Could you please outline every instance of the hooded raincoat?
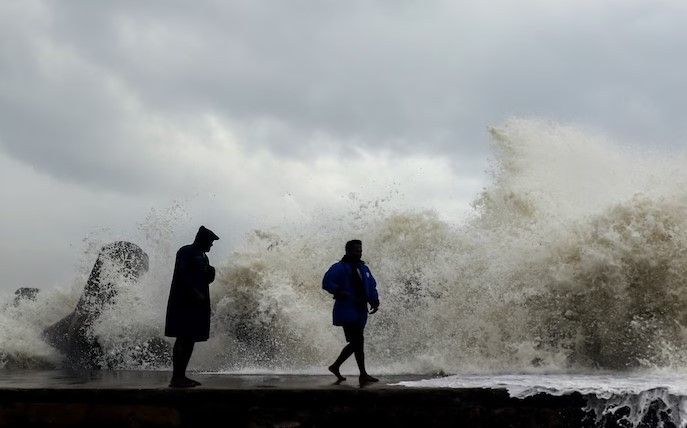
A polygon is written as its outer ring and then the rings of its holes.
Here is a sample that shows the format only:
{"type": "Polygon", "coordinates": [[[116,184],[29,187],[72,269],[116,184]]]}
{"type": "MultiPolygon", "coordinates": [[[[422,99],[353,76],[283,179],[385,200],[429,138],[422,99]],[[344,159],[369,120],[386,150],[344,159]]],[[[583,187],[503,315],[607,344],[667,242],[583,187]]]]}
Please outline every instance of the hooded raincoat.
{"type": "Polygon", "coordinates": [[[212,232],[202,227],[198,234],[194,243],[181,248],[177,251],[166,316],[165,335],[169,337],[180,337],[190,339],[194,341],[206,341],[209,337],[211,310],[210,305],[209,284],[213,282],[215,277],[215,269],[209,263],[208,257],[203,250],[203,240],[212,240],[219,239],[212,232]]]}

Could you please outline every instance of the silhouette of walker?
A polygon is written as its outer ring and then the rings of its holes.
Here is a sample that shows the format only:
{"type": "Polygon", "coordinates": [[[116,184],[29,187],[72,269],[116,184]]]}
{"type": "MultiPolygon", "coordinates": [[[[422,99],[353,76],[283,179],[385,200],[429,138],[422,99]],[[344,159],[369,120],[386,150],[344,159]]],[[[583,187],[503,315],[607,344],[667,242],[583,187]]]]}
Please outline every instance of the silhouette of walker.
{"type": "Polygon", "coordinates": [[[219,237],[204,226],[200,226],[193,243],[182,247],[177,251],[166,316],[165,336],[176,338],[173,350],[173,374],[169,387],[185,388],[199,386],[201,383],[186,377],[186,369],[192,354],[195,342],[205,341],[209,338],[210,320],[210,309],[209,284],[213,282],[215,277],[215,269],[210,264],[206,254],[219,237]]]}
{"type": "Polygon", "coordinates": [[[367,373],[365,366],[364,347],[364,328],[367,322],[368,314],[368,303],[371,308],[369,315],[377,312],[379,304],[376,282],[369,269],[361,259],[362,255],[362,243],[359,239],[346,242],[345,249],[345,255],[340,262],[333,264],[325,274],[323,280],[322,288],[332,294],[335,300],[333,311],[333,325],[343,327],[347,344],[342,350],[336,361],[328,369],[337,377],[338,383],[347,379],[340,372],[340,366],[354,353],[360,374],[359,379],[361,384],[379,381],[367,373]]]}

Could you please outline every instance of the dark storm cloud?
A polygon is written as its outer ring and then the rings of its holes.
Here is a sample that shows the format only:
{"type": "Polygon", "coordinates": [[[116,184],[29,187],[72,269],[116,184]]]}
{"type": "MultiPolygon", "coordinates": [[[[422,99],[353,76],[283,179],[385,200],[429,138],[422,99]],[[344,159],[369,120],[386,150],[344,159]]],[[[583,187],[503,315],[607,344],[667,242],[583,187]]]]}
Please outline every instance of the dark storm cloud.
{"type": "Polygon", "coordinates": [[[149,212],[178,204],[189,210],[189,223],[161,219],[179,229],[174,246],[198,223],[210,224],[223,237],[217,252],[225,255],[247,230],[350,209],[349,193],[364,201],[390,198],[392,207],[436,210],[444,219],[457,220],[483,184],[488,150],[486,128],[514,115],[542,117],[595,128],[624,140],[678,145],[685,140],[685,64],[687,7],[680,1],[487,1],[254,1],[75,1],[9,0],[0,2],[0,178],[0,198],[4,203],[0,258],[7,261],[0,271],[0,292],[21,285],[46,286],[72,276],[83,237],[104,228],[108,239],[140,239],[131,231],[149,212]],[[37,231],[28,240],[25,230],[37,231]]]}
{"type": "Polygon", "coordinates": [[[265,147],[283,156],[316,156],[318,152],[354,146],[391,149],[398,153],[424,152],[449,156],[468,169],[472,159],[485,156],[486,127],[512,115],[541,116],[595,127],[623,137],[641,140],[674,140],[683,136],[686,128],[679,122],[687,108],[681,96],[685,61],[679,53],[686,49],[685,8],[678,3],[608,2],[467,2],[264,2],[242,1],[218,2],[25,2],[2,6],[0,67],[0,143],[8,153],[55,175],[125,189],[140,180],[155,181],[155,156],[145,149],[151,142],[144,129],[152,119],[166,121],[184,133],[186,120],[210,113],[227,122],[245,147],[265,147]],[[320,136],[331,144],[322,148],[320,136]]]}

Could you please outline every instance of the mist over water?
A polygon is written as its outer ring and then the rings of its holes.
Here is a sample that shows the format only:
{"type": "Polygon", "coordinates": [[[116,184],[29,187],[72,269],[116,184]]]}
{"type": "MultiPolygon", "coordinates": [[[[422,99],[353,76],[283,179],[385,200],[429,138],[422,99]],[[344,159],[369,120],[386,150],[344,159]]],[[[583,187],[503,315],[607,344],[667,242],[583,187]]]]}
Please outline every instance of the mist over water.
{"type": "MultiPolygon", "coordinates": [[[[314,372],[328,365],[343,345],[343,332],[331,325],[331,297],[320,289],[323,272],[342,256],[344,241],[357,237],[364,241],[364,258],[377,279],[381,300],[380,312],[371,317],[366,332],[369,365],[378,373],[460,373],[580,371],[652,368],[683,370],[687,364],[685,304],[687,293],[687,176],[684,154],[650,154],[614,144],[601,137],[559,124],[529,120],[512,120],[493,130],[493,152],[489,184],[475,199],[470,217],[457,223],[444,221],[427,206],[428,211],[392,211],[384,201],[363,202],[351,197],[349,212],[323,213],[312,223],[256,231],[225,261],[210,253],[219,273],[211,289],[213,308],[211,339],[197,348],[192,361],[193,368],[216,371],[263,371],[314,372]]],[[[136,285],[123,286],[114,304],[105,309],[93,333],[119,367],[146,368],[145,350],[135,349],[148,338],[161,334],[175,251],[182,243],[171,241],[173,221],[163,215],[146,223],[146,242],[138,242],[150,256],[150,272],[136,285]]],[[[36,301],[23,301],[15,308],[8,299],[0,313],[0,341],[0,364],[59,364],[60,356],[40,339],[40,331],[72,310],[85,281],[76,280],[73,288],[42,290],[36,301]]]]}

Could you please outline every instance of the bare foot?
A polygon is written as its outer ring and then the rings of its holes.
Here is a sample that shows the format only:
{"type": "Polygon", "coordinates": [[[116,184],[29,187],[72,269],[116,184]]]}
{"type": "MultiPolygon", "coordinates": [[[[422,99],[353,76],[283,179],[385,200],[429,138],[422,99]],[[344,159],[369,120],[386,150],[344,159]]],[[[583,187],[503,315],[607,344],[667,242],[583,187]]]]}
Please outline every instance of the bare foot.
{"type": "Polygon", "coordinates": [[[341,381],[345,381],[346,379],[345,377],[340,374],[339,368],[332,365],[328,367],[328,370],[336,376],[339,382],[341,381]]]}
{"type": "Polygon", "coordinates": [[[187,377],[186,376],[185,380],[193,384],[193,386],[198,386],[202,385],[201,383],[195,380],[191,379],[187,377]]]}
{"type": "Polygon", "coordinates": [[[361,384],[377,382],[380,380],[378,379],[373,377],[368,374],[361,374],[359,377],[359,381],[361,384]]]}
{"type": "Polygon", "coordinates": [[[173,378],[170,382],[169,387],[176,388],[191,388],[199,385],[199,383],[190,379],[186,378],[173,378]]]}

